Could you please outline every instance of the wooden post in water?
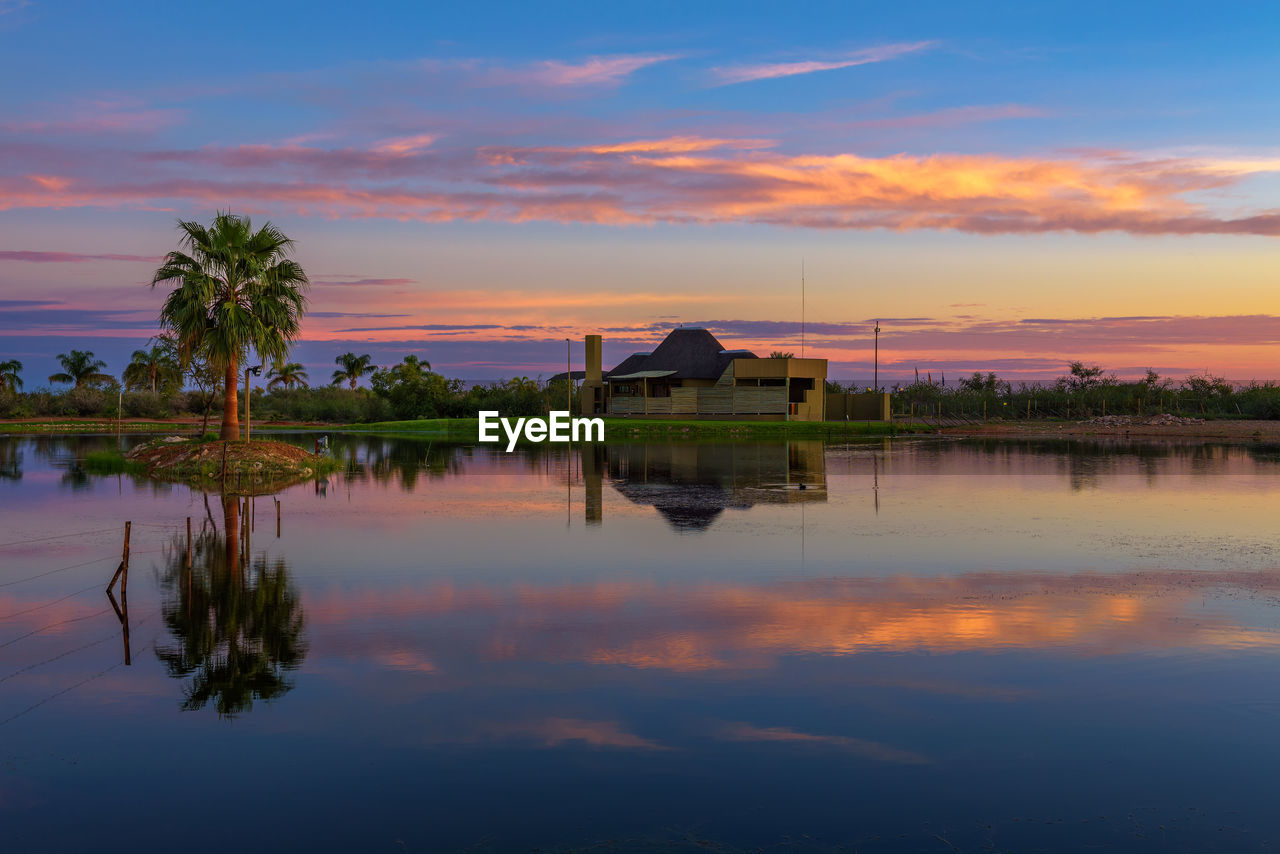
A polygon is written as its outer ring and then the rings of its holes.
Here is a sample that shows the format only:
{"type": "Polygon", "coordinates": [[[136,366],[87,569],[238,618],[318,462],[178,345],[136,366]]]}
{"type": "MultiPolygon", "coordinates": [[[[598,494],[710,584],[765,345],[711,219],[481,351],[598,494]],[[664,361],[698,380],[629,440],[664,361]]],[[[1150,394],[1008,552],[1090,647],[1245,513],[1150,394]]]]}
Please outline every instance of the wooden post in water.
{"type": "Polygon", "coordinates": [[[123,627],[124,661],[126,666],[131,665],[131,655],[127,609],[127,579],[130,548],[131,522],[126,520],[121,563],[107,587],[105,592],[123,627]],[[112,591],[118,578],[121,582],[121,597],[118,605],[112,591]]]}
{"type": "Polygon", "coordinates": [[[276,517],[276,535],[279,539],[281,535],[281,503],[278,498],[274,499],[275,503],[276,517]]]}
{"type": "Polygon", "coordinates": [[[187,565],[189,571],[192,565],[192,554],[191,531],[191,518],[189,515],[186,519],[186,547],[187,565]]]}
{"type": "Polygon", "coordinates": [[[131,521],[126,521],[125,525],[122,558],[122,568],[123,572],[122,585],[122,600],[127,594],[127,580],[130,550],[131,526],[131,521]]]}

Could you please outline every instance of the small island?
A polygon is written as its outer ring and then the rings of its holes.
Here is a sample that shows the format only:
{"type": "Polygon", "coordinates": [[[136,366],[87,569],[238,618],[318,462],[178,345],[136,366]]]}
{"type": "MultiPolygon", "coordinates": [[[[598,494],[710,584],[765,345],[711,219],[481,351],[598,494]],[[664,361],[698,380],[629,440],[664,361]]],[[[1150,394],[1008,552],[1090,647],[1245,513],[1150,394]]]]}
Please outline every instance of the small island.
{"type": "Polygon", "coordinates": [[[338,465],[333,458],[312,453],[298,446],[276,441],[207,441],[170,436],[141,444],[130,451],[122,458],[130,471],[152,479],[197,484],[202,489],[225,494],[242,495],[267,494],[330,472],[338,465]]]}

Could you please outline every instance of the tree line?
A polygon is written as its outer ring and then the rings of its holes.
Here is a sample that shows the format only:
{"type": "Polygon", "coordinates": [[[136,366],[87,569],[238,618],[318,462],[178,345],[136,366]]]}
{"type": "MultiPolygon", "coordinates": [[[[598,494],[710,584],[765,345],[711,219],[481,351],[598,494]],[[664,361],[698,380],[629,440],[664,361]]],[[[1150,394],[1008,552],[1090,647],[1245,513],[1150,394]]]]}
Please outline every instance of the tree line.
{"type": "MultiPolygon", "coordinates": [[[[514,415],[540,415],[552,408],[563,408],[570,391],[563,380],[546,384],[526,376],[471,386],[432,371],[430,362],[411,354],[394,366],[377,367],[369,354],[339,354],[327,385],[314,386],[305,365],[279,358],[267,367],[260,383],[251,387],[254,420],[345,423],[444,417],[472,417],[481,409],[494,409],[514,415]]],[[[202,357],[188,358],[184,366],[176,340],[162,333],[134,353],[119,378],[105,372],[107,365],[91,351],[72,350],[57,357],[63,370],[48,377],[51,387],[24,391],[21,361],[0,361],[0,418],[48,417],[165,418],[195,415],[201,417],[204,427],[224,414],[223,373],[202,357]]]]}
{"type": "MultiPolygon", "coordinates": [[[[263,384],[252,392],[254,413],[268,420],[351,422],[469,416],[481,409],[495,409],[511,415],[536,415],[565,404],[576,410],[573,386],[568,380],[544,386],[527,376],[473,387],[431,371],[431,364],[411,354],[394,366],[376,367],[369,354],[339,354],[329,388],[311,388],[305,366],[288,360],[307,306],[308,275],[291,256],[294,242],[269,222],[255,229],[248,217],[219,212],[209,227],[193,221],[178,221],[179,248],[167,253],[149,285],[170,287],[159,312],[160,334],[134,353],[120,380],[105,372],[106,364],[90,351],[72,350],[57,357],[62,369],[48,377],[49,383],[70,388],[24,392],[19,360],[0,361],[0,418],[50,416],[163,417],[185,413],[201,414],[204,428],[215,414],[221,419],[220,438],[238,439],[241,382],[262,367],[244,368],[251,352],[270,367],[263,384]],[[370,388],[358,386],[367,375],[370,388]]],[[[1098,366],[1074,361],[1066,374],[1048,388],[1021,383],[1017,390],[993,373],[974,373],[954,389],[928,378],[894,390],[894,413],[901,415],[951,414],[966,417],[1088,417],[1099,414],[1145,414],[1160,412],[1226,417],[1280,418],[1280,387],[1269,383],[1237,388],[1222,378],[1199,374],[1176,385],[1151,371],[1139,381],[1121,381],[1098,366]]],[[[830,382],[828,390],[845,390],[830,382]]],[[[792,355],[774,351],[772,358],[792,355]]]]}
{"type": "Polygon", "coordinates": [[[1106,415],[1149,416],[1167,414],[1189,417],[1221,418],[1280,419],[1280,386],[1271,381],[1238,386],[1226,379],[1206,373],[1189,376],[1177,382],[1149,369],[1142,378],[1123,380],[1099,365],[1076,361],[1069,364],[1067,373],[1046,384],[1020,382],[1016,385],[992,372],[975,372],[952,387],[929,378],[893,388],[892,407],[895,415],[926,417],[993,418],[1017,419],[1056,418],[1079,420],[1106,415]]]}

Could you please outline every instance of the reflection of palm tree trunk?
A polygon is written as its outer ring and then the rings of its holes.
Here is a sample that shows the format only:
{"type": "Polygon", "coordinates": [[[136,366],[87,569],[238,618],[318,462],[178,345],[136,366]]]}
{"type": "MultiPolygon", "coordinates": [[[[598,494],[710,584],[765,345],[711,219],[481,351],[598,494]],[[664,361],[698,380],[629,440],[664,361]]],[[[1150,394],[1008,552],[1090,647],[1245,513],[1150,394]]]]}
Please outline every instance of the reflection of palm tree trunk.
{"type": "Polygon", "coordinates": [[[238,572],[240,564],[240,507],[238,497],[224,494],[221,498],[224,516],[224,528],[226,559],[226,567],[233,572],[238,572]]]}

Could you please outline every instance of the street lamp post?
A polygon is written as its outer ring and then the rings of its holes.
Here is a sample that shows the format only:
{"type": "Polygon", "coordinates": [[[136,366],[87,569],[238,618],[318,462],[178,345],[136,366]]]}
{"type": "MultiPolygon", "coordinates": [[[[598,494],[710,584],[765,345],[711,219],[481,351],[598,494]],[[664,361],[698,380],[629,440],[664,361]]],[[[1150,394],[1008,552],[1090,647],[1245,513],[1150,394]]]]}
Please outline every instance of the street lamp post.
{"type": "Polygon", "coordinates": [[[261,376],[262,365],[245,368],[245,426],[246,442],[251,441],[250,431],[251,431],[250,408],[251,401],[250,388],[250,375],[261,376]]]}
{"type": "Polygon", "coordinates": [[[875,332],[874,345],[874,356],[873,383],[875,388],[875,392],[879,393],[880,389],[878,383],[878,337],[880,330],[878,318],[875,323],[874,334],[875,332]]]}

